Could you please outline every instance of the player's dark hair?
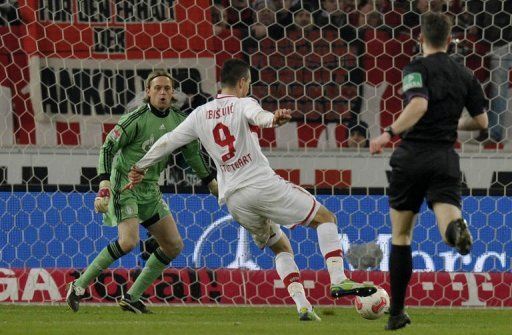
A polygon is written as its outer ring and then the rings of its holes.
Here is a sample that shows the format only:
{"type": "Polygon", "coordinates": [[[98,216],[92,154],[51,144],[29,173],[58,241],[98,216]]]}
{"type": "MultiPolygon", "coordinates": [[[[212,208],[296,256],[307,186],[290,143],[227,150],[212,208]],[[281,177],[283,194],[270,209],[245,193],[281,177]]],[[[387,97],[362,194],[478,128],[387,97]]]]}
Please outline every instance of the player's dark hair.
{"type": "MultiPolygon", "coordinates": [[[[163,76],[168,78],[172,81],[171,82],[172,87],[174,85],[174,81],[170,73],[163,69],[156,69],[149,74],[145,81],[145,88],[150,88],[152,80],[158,77],[159,77],[163,76]]],[[[149,102],[149,97],[145,96],[143,100],[145,103],[149,102]]]]}
{"type": "Polygon", "coordinates": [[[248,78],[250,73],[250,66],[245,62],[239,59],[232,58],[234,59],[229,59],[225,61],[222,67],[221,74],[221,83],[222,87],[235,87],[238,82],[241,78],[248,78]]]}
{"type": "Polygon", "coordinates": [[[421,32],[425,39],[428,44],[435,48],[441,48],[446,46],[446,42],[448,37],[451,32],[452,24],[448,16],[442,13],[432,12],[427,12],[421,16],[421,32]]]}

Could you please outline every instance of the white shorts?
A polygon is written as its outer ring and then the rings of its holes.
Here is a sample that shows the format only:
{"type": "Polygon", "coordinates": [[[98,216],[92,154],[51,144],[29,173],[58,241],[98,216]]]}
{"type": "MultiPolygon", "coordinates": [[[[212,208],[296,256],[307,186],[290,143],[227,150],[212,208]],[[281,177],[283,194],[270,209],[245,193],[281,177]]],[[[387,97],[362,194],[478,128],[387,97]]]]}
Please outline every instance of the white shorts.
{"type": "Polygon", "coordinates": [[[258,247],[263,248],[267,245],[272,245],[281,237],[281,231],[279,225],[286,226],[292,228],[297,225],[302,225],[307,226],[315,216],[321,205],[308,191],[275,175],[264,182],[258,184],[245,187],[236,191],[227,198],[226,203],[229,211],[235,220],[248,230],[252,235],[254,240],[258,247]]]}

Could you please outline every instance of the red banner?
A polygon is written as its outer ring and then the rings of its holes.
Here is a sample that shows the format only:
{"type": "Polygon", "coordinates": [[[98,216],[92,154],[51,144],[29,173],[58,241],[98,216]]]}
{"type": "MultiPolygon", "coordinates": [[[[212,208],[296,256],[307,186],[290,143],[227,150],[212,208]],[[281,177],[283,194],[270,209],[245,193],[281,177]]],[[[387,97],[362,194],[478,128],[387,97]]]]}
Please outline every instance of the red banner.
{"type": "MultiPolygon", "coordinates": [[[[157,281],[145,292],[144,296],[153,303],[250,304],[294,304],[275,270],[262,270],[254,271],[235,269],[198,269],[184,268],[166,270],[161,279],[157,281]]],[[[412,277],[407,296],[406,304],[410,306],[446,306],[512,307],[512,273],[477,273],[415,272],[412,277]]],[[[78,271],[71,269],[45,269],[41,268],[23,269],[12,269],[0,268],[0,302],[39,302],[64,301],[66,292],[66,284],[79,276],[78,271]]],[[[84,302],[114,302],[132,285],[133,281],[139,274],[140,270],[117,269],[104,271],[87,291],[84,302]]],[[[327,271],[314,271],[308,270],[301,273],[308,297],[314,305],[350,305],[353,300],[346,298],[334,301],[329,296],[329,279],[327,271]]],[[[350,277],[355,280],[372,282],[389,291],[389,274],[385,272],[365,272],[358,271],[350,273],[350,277]]]]}

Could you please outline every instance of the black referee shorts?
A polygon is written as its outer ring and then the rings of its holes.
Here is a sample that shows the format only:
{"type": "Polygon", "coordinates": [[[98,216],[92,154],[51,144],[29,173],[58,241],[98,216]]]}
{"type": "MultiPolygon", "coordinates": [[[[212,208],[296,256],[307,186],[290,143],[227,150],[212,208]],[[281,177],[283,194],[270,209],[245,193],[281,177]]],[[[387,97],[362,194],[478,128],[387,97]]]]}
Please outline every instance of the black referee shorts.
{"type": "Polygon", "coordinates": [[[432,209],[433,203],[447,203],[461,208],[461,175],[458,155],[452,147],[425,148],[403,142],[393,153],[390,160],[391,171],[389,197],[390,207],[400,211],[412,211],[417,214],[425,197],[428,205],[432,209]]]}

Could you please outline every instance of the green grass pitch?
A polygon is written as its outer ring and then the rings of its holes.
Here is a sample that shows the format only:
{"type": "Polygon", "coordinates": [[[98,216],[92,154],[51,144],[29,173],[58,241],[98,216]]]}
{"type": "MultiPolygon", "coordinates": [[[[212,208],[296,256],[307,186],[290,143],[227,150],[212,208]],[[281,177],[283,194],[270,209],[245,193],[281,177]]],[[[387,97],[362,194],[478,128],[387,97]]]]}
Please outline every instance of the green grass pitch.
{"type": "MultiPolygon", "coordinates": [[[[317,308],[323,322],[299,322],[293,306],[285,307],[199,307],[173,306],[159,307],[151,306],[152,315],[137,315],[122,311],[116,306],[83,305],[78,313],[74,313],[65,306],[56,306],[34,305],[30,306],[3,304],[0,307],[0,334],[64,334],[125,335],[132,334],[145,335],[168,334],[176,335],[197,334],[253,334],[262,335],[266,334],[287,335],[312,334],[310,335],[335,334],[351,335],[362,334],[390,334],[383,329],[388,316],[372,321],[362,319],[353,308],[333,308],[321,307],[317,308]]],[[[499,335],[512,334],[512,309],[442,309],[408,308],[413,324],[404,329],[391,334],[468,335],[472,334],[479,335],[488,334],[499,335]]]]}

